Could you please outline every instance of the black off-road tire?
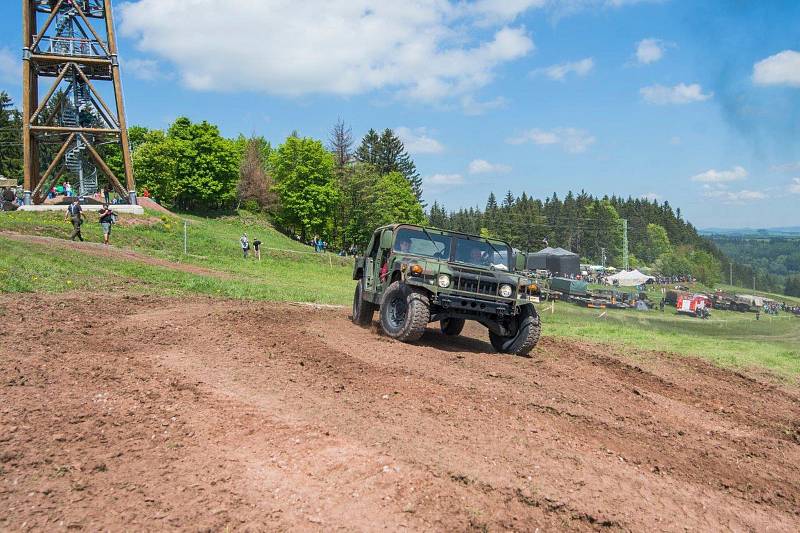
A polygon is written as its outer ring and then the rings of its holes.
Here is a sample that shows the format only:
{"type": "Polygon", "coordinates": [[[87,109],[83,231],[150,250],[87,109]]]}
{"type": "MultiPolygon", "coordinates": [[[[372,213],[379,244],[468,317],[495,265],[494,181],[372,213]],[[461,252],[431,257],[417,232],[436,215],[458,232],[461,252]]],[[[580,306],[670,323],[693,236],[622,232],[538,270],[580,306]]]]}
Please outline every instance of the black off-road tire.
{"type": "Polygon", "coordinates": [[[455,336],[459,335],[462,331],[465,325],[465,319],[457,318],[447,318],[440,321],[440,327],[441,331],[444,335],[451,336],[455,336]]]}
{"type": "Polygon", "coordinates": [[[526,357],[537,344],[541,333],[541,322],[532,305],[527,305],[522,310],[515,318],[518,322],[517,327],[517,333],[509,337],[504,337],[489,331],[490,341],[495,350],[501,353],[507,353],[526,357]]]}
{"type": "Polygon", "coordinates": [[[411,287],[400,281],[396,281],[386,289],[381,303],[379,312],[382,329],[388,336],[403,342],[415,342],[423,335],[430,319],[430,303],[428,295],[421,290],[411,287]]]}
{"type": "Polygon", "coordinates": [[[352,311],[352,320],[354,324],[362,326],[367,326],[371,324],[373,319],[375,308],[374,304],[364,299],[363,295],[364,289],[364,280],[362,277],[359,281],[355,289],[352,311]]]}

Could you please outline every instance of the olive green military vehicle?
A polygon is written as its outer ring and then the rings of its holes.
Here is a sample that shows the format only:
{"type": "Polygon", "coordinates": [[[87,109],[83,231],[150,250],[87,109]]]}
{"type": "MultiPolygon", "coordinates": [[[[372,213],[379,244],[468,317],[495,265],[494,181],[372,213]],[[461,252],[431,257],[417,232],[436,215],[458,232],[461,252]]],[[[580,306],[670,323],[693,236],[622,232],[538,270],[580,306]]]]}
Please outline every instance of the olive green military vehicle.
{"type": "Polygon", "coordinates": [[[525,355],[537,344],[541,329],[540,319],[534,307],[540,296],[539,287],[526,277],[514,273],[517,262],[524,263],[524,257],[517,258],[507,243],[477,236],[413,225],[398,224],[380,228],[375,231],[363,257],[357,257],[352,278],[358,281],[353,300],[352,321],[360,325],[369,325],[377,309],[382,328],[388,336],[406,342],[419,340],[430,322],[438,322],[444,335],[460,335],[467,319],[477,321],[488,328],[491,344],[498,352],[525,355]]]}

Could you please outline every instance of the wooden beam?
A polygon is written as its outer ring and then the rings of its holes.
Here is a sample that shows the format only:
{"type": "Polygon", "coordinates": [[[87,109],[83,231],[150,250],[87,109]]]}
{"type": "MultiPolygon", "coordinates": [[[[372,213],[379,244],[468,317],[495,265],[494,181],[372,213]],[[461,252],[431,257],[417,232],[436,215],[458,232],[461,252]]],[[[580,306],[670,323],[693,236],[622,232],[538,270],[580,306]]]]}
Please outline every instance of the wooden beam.
{"type": "Polygon", "coordinates": [[[33,131],[65,133],[78,133],[101,134],[107,133],[108,134],[120,134],[120,129],[101,128],[89,128],[79,127],[75,128],[56,126],[35,126],[33,125],[29,127],[33,131]]]}
{"type": "Polygon", "coordinates": [[[31,117],[31,124],[35,121],[50,99],[60,83],[64,78],[67,72],[71,68],[78,68],[75,64],[70,62],[66,64],[57,77],[53,83],[47,94],[31,117]]]}
{"type": "MultiPolygon", "coordinates": [[[[92,34],[98,42],[108,57],[112,55],[108,48],[94,29],[81,8],[80,7],[78,2],[73,2],[72,5],[77,11],[79,15],[83,20],[88,27],[92,34]]],[[[107,17],[110,16],[110,12],[105,13],[107,17]]]]}
{"type": "Polygon", "coordinates": [[[76,70],[85,83],[86,83],[90,90],[97,98],[108,115],[107,119],[108,118],[112,119],[112,122],[108,125],[113,126],[119,126],[118,122],[114,120],[114,115],[99,93],[89,79],[81,69],[76,66],[76,70]]]}
{"type": "Polygon", "coordinates": [[[22,7],[22,20],[23,30],[22,34],[23,48],[22,94],[23,102],[23,185],[26,202],[30,201],[27,196],[32,186],[34,169],[33,162],[34,157],[30,127],[30,120],[33,103],[32,87],[31,82],[33,74],[33,66],[30,59],[30,46],[32,38],[32,28],[35,23],[35,13],[32,9],[32,0],[23,0],[22,7]]]}
{"type": "Polygon", "coordinates": [[[109,47],[113,60],[111,69],[115,96],[118,122],[120,130],[120,140],[123,158],[123,165],[126,177],[126,185],[131,197],[135,199],[135,181],[133,171],[132,161],[122,89],[120,73],[117,58],[117,46],[113,20],[113,15],[111,5],[111,0],[104,0],[105,18],[109,47]]]}
{"type": "Polygon", "coordinates": [[[68,61],[74,62],[79,64],[94,65],[100,65],[111,66],[111,59],[103,58],[78,57],[68,56],[61,56],[49,54],[40,54],[32,53],[31,57],[35,62],[50,63],[64,63],[68,61]]]}
{"type": "Polygon", "coordinates": [[[118,179],[95,149],[86,139],[82,134],[78,134],[85,144],[86,148],[97,164],[112,183],[112,185],[116,188],[118,193],[123,197],[127,197],[127,191],[122,186],[118,179]]]}
{"type": "Polygon", "coordinates": [[[52,22],[63,2],[63,0],[59,0],[52,9],[50,14],[45,23],[41,31],[36,38],[30,48],[35,49],[41,41],[52,22]]]}
{"type": "Polygon", "coordinates": [[[63,144],[60,149],[32,192],[33,197],[40,193],[42,186],[53,171],[64,155],[69,145],[75,138],[76,134],[72,133],[63,144]]]}

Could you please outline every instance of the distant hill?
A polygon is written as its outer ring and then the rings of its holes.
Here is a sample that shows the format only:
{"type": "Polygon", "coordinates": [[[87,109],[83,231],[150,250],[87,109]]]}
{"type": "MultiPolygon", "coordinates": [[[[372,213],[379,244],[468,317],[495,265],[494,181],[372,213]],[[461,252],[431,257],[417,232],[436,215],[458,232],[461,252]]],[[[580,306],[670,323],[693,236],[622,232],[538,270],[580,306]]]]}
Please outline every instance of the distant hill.
{"type": "Polygon", "coordinates": [[[750,237],[767,236],[800,236],[800,226],[790,226],[788,227],[764,228],[707,228],[697,230],[701,235],[708,236],[714,235],[727,236],[746,236],[750,237]]]}

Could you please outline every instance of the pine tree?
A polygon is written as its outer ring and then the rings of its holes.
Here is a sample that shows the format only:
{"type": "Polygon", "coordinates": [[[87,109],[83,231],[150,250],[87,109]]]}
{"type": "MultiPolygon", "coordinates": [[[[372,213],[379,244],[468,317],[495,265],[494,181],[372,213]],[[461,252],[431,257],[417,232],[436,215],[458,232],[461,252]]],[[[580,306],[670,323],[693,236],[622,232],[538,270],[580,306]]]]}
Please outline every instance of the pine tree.
{"type": "Polygon", "coordinates": [[[370,129],[364,137],[355,153],[355,157],[357,161],[371,165],[378,169],[379,163],[378,165],[380,137],[374,129],[370,129]]]}
{"type": "Polygon", "coordinates": [[[407,152],[401,140],[396,136],[392,130],[387,128],[380,136],[371,128],[362,140],[361,144],[354,154],[357,161],[373,165],[382,176],[392,172],[399,172],[408,180],[417,199],[423,207],[422,196],[422,180],[411,157],[407,152]]]}
{"type": "Polygon", "coordinates": [[[22,138],[22,117],[20,112],[15,109],[13,101],[6,92],[0,92],[0,174],[8,178],[14,178],[21,180],[23,175],[22,138]]]}

